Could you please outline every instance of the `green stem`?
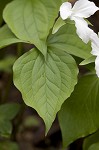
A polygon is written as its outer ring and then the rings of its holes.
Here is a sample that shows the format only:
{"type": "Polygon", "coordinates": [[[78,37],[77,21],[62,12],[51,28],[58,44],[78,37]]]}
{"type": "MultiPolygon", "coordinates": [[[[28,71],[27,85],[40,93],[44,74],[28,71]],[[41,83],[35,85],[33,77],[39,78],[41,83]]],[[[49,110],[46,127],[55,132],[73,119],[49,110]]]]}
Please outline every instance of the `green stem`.
{"type": "Polygon", "coordinates": [[[17,52],[19,58],[23,53],[23,47],[22,43],[18,43],[17,46],[17,52]]]}

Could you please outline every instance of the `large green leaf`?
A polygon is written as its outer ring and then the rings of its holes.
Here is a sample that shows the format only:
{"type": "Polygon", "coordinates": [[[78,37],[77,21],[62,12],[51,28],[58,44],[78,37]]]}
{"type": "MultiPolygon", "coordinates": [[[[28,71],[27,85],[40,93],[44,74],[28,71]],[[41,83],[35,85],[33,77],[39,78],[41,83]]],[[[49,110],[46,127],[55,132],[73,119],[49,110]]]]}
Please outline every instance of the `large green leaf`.
{"type": "Polygon", "coordinates": [[[1,29],[0,27],[0,48],[2,48],[11,44],[17,43],[20,42],[24,42],[24,41],[17,38],[10,30],[7,26],[8,25],[4,25],[1,29]]]}
{"type": "Polygon", "coordinates": [[[1,24],[3,20],[2,15],[3,10],[7,3],[8,3],[12,0],[2,0],[4,1],[1,0],[0,3],[0,24],[1,24]]]}
{"type": "Polygon", "coordinates": [[[73,90],[75,85],[77,82],[77,78],[78,70],[76,64],[74,60],[70,55],[65,52],[61,51],[57,51],[53,49],[52,50],[48,49],[47,59],[45,60],[42,54],[36,49],[32,49],[32,50],[26,53],[15,62],[14,67],[14,82],[16,86],[21,92],[24,100],[26,104],[36,109],[40,116],[43,118],[46,125],[46,132],[48,131],[52,124],[55,118],[57,112],[59,111],[62,104],[70,95],[73,90]]]}
{"type": "MultiPolygon", "coordinates": [[[[83,145],[83,150],[89,150],[89,147],[93,144],[99,142],[99,129],[97,132],[85,138],[83,145]]],[[[94,150],[96,150],[95,148],[94,150]]]]}
{"type": "Polygon", "coordinates": [[[11,103],[7,104],[0,105],[0,136],[5,136],[6,137],[10,135],[12,130],[12,125],[10,121],[11,120],[15,117],[18,112],[19,112],[20,106],[19,104],[11,103]]]}
{"type": "Polygon", "coordinates": [[[76,33],[76,29],[74,24],[72,23],[66,23],[66,25],[62,26],[54,35],[50,35],[48,39],[48,43],[49,47],[57,48],[58,49],[65,51],[68,53],[79,57],[84,58],[84,59],[89,57],[93,55],[90,54],[91,48],[90,43],[88,44],[83,43],[83,42],[78,36],[76,33]]]}
{"type": "Polygon", "coordinates": [[[4,11],[3,15],[4,19],[12,31],[18,38],[23,40],[28,41],[33,44],[45,55],[46,55],[47,49],[46,40],[49,33],[49,31],[52,27],[54,23],[55,19],[58,15],[59,9],[61,2],[61,0],[49,0],[51,1],[43,0],[14,0],[14,1],[7,5],[7,6],[4,11]]]}
{"type": "Polygon", "coordinates": [[[76,86],[74,91],[69,99],[64,103],[60,112],[59,113],[59,120],[62,132],[64,146],[66,146],[73,142],[75,140],[81,137],[84,137],[96,131],[99,127],[99,77],[98,79],[96,75],[87,75],[80,79],[80,80],[76,86]]]}

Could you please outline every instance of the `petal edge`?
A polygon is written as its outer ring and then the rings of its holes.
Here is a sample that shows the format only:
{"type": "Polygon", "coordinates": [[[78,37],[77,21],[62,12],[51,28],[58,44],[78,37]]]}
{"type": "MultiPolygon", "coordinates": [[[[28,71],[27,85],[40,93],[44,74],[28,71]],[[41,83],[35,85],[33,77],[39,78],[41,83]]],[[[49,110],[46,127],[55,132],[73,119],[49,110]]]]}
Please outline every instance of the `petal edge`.
{"type": "Polygon", "coordinates": [[[64,2],[60,7],[60,15],[63,20],[64,20],[71,16],[72,12],[72,10],[71,12],[72,7],[71,3],[67,2],[64,2]]]}

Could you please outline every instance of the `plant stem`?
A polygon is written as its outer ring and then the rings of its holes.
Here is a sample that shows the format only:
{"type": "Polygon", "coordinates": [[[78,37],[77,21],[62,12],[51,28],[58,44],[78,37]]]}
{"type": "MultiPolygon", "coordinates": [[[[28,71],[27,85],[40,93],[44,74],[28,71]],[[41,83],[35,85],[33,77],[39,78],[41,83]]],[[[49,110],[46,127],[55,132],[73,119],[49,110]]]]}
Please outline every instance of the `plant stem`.
{"type": "Polygon", "coordinates": [[[23,49],[22,51],[23,47],[22,43],[18,43],[17,46],[17,54],[19,58],[23,53],[23,49]]]}

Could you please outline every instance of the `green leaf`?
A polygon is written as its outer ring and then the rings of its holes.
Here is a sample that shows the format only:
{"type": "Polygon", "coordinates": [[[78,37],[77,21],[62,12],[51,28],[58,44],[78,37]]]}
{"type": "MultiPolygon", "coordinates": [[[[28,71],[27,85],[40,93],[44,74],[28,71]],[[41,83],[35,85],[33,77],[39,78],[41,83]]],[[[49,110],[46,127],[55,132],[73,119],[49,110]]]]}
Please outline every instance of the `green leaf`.
{"type": "Polygon", "coordinates": [[[0,60],[0,71],[2,71],[11,72],[12,70],[12,68],[11,68],[13,65],[16,59],[16,57],[14,56],[8,55],[10,56],[5,57],[4,59],[0,60]]]}
{"type": "Polygon", "coordinates": [[[4,25],[1,29],[0,27],[0,48],[2,48],[12,44],[20,42],[25,42],[21,40],[16,37],[10,30],[7,26],[8,25],[4,25]]]}
{"type": "Polygon", "coordinates": [[[69,0],[61,0],[62,2],[62,3],[67,1],[69,0]]]}
{"type": "Polygon", "coordinates": [[[19,150],[19,146],[14,142],[9,142],[11,141],[7,142],[0,142],[0,150],[19,150]]]}
{"type": "Polygon", "coordinates": [[[0,3],[0,25],[1,25],[3,20],[2,15],[3,10],[7,3],[8,3],[12,0],[2,0],[4,1],[1,0],[0,3]]]}
{"type": "Polygon", "coordinates": [[[12,128],[12,126],[10,120],[12,120],[17,114],[19,112],[20,106],[19,104],[11,103],[7,104],[4,104],[0,105],[0,135],[6,137],[7,137],[11,134],[12,128]]]}
{"type": "Polygon", "coordinates": [[[55,34],[59,29],[59,28],[65,24],[65,21],[60,18],[62,17],[59,17],[55,23],[52,31],[52,34],[55,34]]]}
{"type": "Polygon", "coordinates": [[[5,21],[14,34],[20,39],[30,42],[30,43],[35,45],[44,55],[46,55],[47,49],[46,40],[50,30],[52,27],[56,18],[57,18],[59,10],[59,8],[61,4],[61,0],[52,0],[48,1],[44,0],[14,0],[14,1],[7,5],[7,6],[4,11],[3,16],[5,21]]]}
{"type": "MultiPolygon", "coordinates": [[[[85,138],[83,145],[83,150],[89,150],[89,147],[93,144],[99,142],[99,129],[97,132],[85,138]]],[[[95,150],[96,150],[96,149],[95,148],[95,150]]]]}
{"type": "Polygon", "coordinates": [[[96,144],[91,145],[88,150],[99,150],[99,143],[94,143],[96,144]]]}
{"type": "Polygon", "coordinates": [[[59,113],[59,120],[62,132],[63,139],[63,143],[64,147],[65,147],[74,141],[79,138],[84,137],[96,131],[99,127],[99,89],[99,77],[98,79],[96,75],[87,75],[80,79],[78,83],[75,88],[75,89],[70,98],[69,97],[65,103],[64,103],[60,112],[59,113]]]}
{"type": "Polygon", "coordinates": [[[79,65],[85,65],[89,64],[93,62],[95,62],[96,57],[94,56],[92,56],[82,61],[79,65]]]}
{"type": "Polygon", "coordinates": [[[35,127],[39,127],[40,123],[38,119],[36,117],[32,116],[27,116],[29,117],[26,117],[23,123],[23,126],[26,128],[35,127]]]}
{"type": "Polygon", "coordinates": [[[48,46],[51,47],[59,49],[65,51],[70,54],[80,57],[85,59],[92,56],[90,53],[91,49],[90,43],[88,44],[83,43],[83,42],[78,36],[76,33],[76,29],[74,24],[66,23],[66,25],[63,25],[58,31],[58,32],[53,35],[49,36],[48,41],[48,46]]]}
{"type": "Polygon", "coordinates": [[[32,50],[26,53],[15,62],[13,70],[14,70],[14,83],[16,86],[21,92],[24,100],[27,105],[34,108],[44,120],[44,121],[46,125],[46,132],[48,131],[52,124],[55,118],[57,112],[59,111],[62,104],[70,95],[73,90],[76,83],[77,83],[77,79],[78,69],[76,65],[75,60],[68,54],[62,51],[58,51],[54,49],[50,50],[49,48],[48,50],[47,59],[45,60],[42,54],[36,49],[32,49],[32,50]]]}

